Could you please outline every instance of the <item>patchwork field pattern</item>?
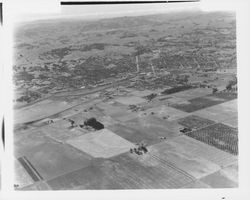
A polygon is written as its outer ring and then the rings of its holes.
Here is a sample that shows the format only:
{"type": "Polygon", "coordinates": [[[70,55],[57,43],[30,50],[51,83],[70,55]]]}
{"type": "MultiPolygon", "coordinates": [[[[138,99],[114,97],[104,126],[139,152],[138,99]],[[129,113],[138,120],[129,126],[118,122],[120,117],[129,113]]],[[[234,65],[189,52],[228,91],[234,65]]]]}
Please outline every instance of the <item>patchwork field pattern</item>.
{"type": "Polygon", "coordinates": [[[116,18],[100,15],[94,20],[86,20],[78,18],[67,19],[45,20],[38,20],[31,23],[17,23],[15,29],[13,74],[14,94],[13,98],[14,116],[14,124],[15,190],[97,190],[148,189],[209,188],[236,188],[238,184],[238,166],[237,93],[238,87],[236,53],[236,17],[234,12],[204,12],[196,10],[189,12],[172,12],[164,14],[157,13],[134,16],[127,12],[116,18]]]}

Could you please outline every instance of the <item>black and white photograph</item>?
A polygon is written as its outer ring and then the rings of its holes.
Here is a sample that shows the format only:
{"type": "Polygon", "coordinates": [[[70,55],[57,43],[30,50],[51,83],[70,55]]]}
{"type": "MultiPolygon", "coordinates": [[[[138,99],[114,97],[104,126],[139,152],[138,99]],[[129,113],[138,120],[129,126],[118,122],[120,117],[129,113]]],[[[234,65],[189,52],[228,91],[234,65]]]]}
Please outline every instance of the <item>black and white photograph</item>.
{"type": "Polygon", "coordinates": [[[113,1],[59,1],[59,10],[55,13],[42,14],[33,12],[29,15],[15,19],[13,27],[13,48],[12,73],[13,95],[12,101],[13,115],[13,191],[57,191],[162,189],[239,189],[239,142],[238,95],[239,70],[237,52],[237,22],[236,11],[232,9],[201,9],[202,1],[167,1],[163,2],[113,1]]]}

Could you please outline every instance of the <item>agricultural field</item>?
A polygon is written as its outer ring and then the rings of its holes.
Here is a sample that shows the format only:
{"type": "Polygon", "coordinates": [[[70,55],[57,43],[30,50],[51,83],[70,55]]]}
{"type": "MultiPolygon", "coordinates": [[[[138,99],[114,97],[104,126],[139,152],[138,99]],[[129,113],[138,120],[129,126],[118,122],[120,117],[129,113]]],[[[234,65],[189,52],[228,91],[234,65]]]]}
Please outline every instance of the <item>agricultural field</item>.
{"type": "Polygon", "coordinates": [[[204,128],[197,131],[187,133],[188,136],[191,137],[220,149],[224,151],[228,152],[234,155],[238,155],[238,141],[237,130],[223,124],[218,123],[214,125],[208,126],[204,128]]]}
{"type": "Polygon", "coordinates": [[[216,122],[214,122],[210,120],[206,119],[193,115],[189,116],[178,120],[179,121],[177,122],[185,127],[187,127],[193,129],[197,129],[211,125],[215,123],[216,122]]]}
{"type": "Polygon", "coordinates": [[[192,99],[188,100],[188,103],[182,104],[174,104],[172,105],[173,107],[189,113],[212,106],[225,102],[229,100],[232,100],[237,98],[237,95],[235,94],[226,94],[223,93],[219,94],[209,95],[192,99]]]}

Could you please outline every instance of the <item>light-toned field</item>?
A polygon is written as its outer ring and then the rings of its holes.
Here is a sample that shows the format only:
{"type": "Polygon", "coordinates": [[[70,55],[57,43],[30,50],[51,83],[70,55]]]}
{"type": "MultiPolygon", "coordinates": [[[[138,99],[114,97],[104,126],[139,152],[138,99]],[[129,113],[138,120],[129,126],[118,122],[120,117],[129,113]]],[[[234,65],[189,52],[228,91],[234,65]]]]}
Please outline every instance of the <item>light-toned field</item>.
{"type": "MultiPolygon", "coordinates": [[[[127,106],[123,105],[119,103],[110,103],[112,104],[106,103],[101,103],[96,105],[106,116],[106,118],[107,120],[110,116],[111,117],[113,121],[110,121],[110,122],[106,124],[109,125],[116,123],[117,120],[123,122],[130,120],[137,117],[137,113],[129,111],[128,110],[127,106]]],[[[103,121],[105,122],[105,117],[103,117],[103,121]]],[[[102,119],[99,120],[102,121],[102,119]]]]}
{"type": "Polygon", "coordinates": [[[147,90],[145,90],[141,91],[135,90],[131,92],[130,95],[139,97],[143,97],[149,95],[153,93],[155,93],[155,91],[147,90]]]}
{"type": "Polygon", "coordinates": [[[192,188],[190,189],[194,188],[198,189],[211,188],[211,186],[210,186],[207,184],[206,184],[203,182],[199,180],[196,181],[191,183],[184,186],[183,189],[188,189],[192,188]]]}
{"type": "Polygon", "coordinates": [[[129,97],[120,97],[114,100],[122,104],[127,105],[131,105],[135,104],[134,105],[146,102],[146,99],[140,97],[134,96],[129,96],[131,97],[127,96],[129,97]]]}
{"type": "Polygon", "coordinates": [[[154,116],[158,117],[162,119],[163,117],[165,120],[172,121],[178,119],[183,118],[191,114],[185,112],[168,106],[163,105],[161,106],[148,109],[145,111],[138,113],[139,116],[154,116]]]}
{"type": "Polygon", "coordinates": [[[238,183],[230,179],[224,172],[220,170],[221,171],[216,172],[201,179],[201,181],[205,183],[205,184],[209,184],[212,188],[234,188],[238,187],[238,183]]]}
{"type": "Polygon", "coordinates": [[[99,108],[104,113],[107,115],[111,116],[115,116],[117,114],[124,112],[126,112],[125,106],[119,106],[115,105],[115,103],[114,102],[110,103],[106,103],[102,102],[103,103],[99,103],[96,105],[98,109],[99,108]]]}
{"type": "Polygon", "coordinates": [[[86,134],[88,131],[84,129],[77,127],[69,127],[71,126],[69,122],[65,120],[61,120],[57,122],[49,125],[45,126],[42,127],[41,130],[44,134],[45,135],[59,142],[64,142],[69,139],[71,139],[78,136],[86,134]]]}
{"type": "MultiPolygon", "coordinates": [[[[184,135],[177,137],[170,140],[169,139],[170,144],[172,144],[181,152],[188,152],[188,154],[190,154],[195,157],[199,157],[209,161],[223,168],[237,162],[238,158],[237,157],[216,148],[194,139],[184,135]]],[[[164,143],[168,143],[168,139],[167,141],[164,143]]],[[[153,149],[156,146],[152,146],[153,149]]]]}
{"type": "Polygon", "coordinates": [[[14,144],[15,148],[14,149],[14,153],[17,158],[22,156],[25,155],[26,155],[27,151],[29,154],[32,150],[32,149],[44,144],[48,142],[49,142],[49,138],[45,136],[44,135],[41,129],[36,129],[34,128],[32,129],[21,131],[15,134],[14,139],[14,144]]]}
{"type": "Polygon", "coordinates": [[[176,93],[172,94],[171,96],[185,100],[189,100],[195,98],[205,96],[212,93],[212,89],[208,88],[194,88],[196,89],[191,89],[176,93]]]}
{"type": "Polygon", "coordinates": [[[234,117],[230,117],[223,120],[221,120],[221,123],[225,124],[234,128],[237,128],[238,126],[238,116],[232,116],[234,117]]]}
{"type": "Polygon", "coordinates": [[[107,158],[115,156],[125,152],[128,152],[130,148],[133,148],[134,146],[133,144],[119,136],[107,129],[101,129],[103,130],[96,131],[76,138],[68,140],[67,143],[84,152],[94,157],[107,158]]]}
{"type": "Polygon", "coordinates": [[[14,184],[19,185],[17,186],[21,188],[32,184],[34,183],[34,182],[27,172],[23,167],[18,160],[15,160],[14,163],[14,171],[15,169],[14,178],[14,184]]]}
{"type": "Polygon", "coordinates": [[[14,123],[17,124],[22,123],[26,123],[31,121],[35,121],[46,117],[57,113],[71,107],[73,105],[69,103],[64,101],[44,100],[40,102],[17,110],[14,110],[14,123]]]}
{"type": "Polygon", "coordinates": [[[181,144],[180,144],[173,139],[174,140],[170,140],[151,146],[149,151],[152,156],[164,161],[164,162],[168,162],[180,169],[191,175],[197,179],[198,179],[214,172],[219,170],[220,169],[219,165],[216,164],[206,159],[192,154],[193,153],[185,149],[185,143],[181,144]]]}
{"type": "Polygon", "coordinates": [[[163,103],[164,101],[164,104],[168,104],[166,105],[171,104],[179,103],[182,104],[189,104],[188,100],[187,100],[184,98],[177,97],[171,96],[167,96],[169,97],[171,97],[161,102],[163,103]]]}
{"type": "Polygon", "coordinates": [[[51,190],[50,186],[45,182],[37,182],[33,184],[25,187],[21,188],[21,190],[28,191],[38,191],[38,190],[42,191],[51,190]]]}
{"type": "Polygon", "coordinates": [[[193,112],[194,115],[196,115],[218,122],[224,122],[230,126],[231,123],[233,127],[236,127],[237,125],[237,100],[233,100],[213,106],[200,110],[193,112]]]}
{"type": "Polygon", "coordinates": [[[113,159],[120,164],[122,170],[129,174],[129,179],[135,183],[136,183],[135,188],[147,189],[158,188],[179,188],[193,181],[194,181],[194,177],[193,177],[186,173],[176,168],[172,165],[156,157],[152,157],[151,155],[147,154],[140,156],[133,154],[124,154],[126,155],[121,155],[113,159]]]}

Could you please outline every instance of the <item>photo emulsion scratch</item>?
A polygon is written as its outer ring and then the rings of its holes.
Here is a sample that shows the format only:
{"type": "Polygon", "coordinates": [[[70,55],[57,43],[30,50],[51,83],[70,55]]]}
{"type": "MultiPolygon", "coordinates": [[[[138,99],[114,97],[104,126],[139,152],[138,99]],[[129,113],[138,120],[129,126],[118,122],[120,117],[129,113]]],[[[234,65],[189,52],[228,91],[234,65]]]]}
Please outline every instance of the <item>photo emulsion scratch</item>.
{"type": "Polygon", "coordinates": [[[208,188],[238,188],[238,139],[236,41],[236,18],[234,11],[215,11],[205,12],[198,9],[172,9],[152,13],[152,8],[142,10],[143,6],[125,10],[123,6],[107,5],[103,6],[103,13],[98,16],[94,11],[99,5],[81,16],[81,9],[87,9],[82,5],[62,5],[64,11],[61,18],[59,14],[55,17],[30,20],[20,24],[15,28],[13,77],[14,91],[14,133],[15,181],[13,187],[17,190],[74,190],[153,189],[208,188]]]}

